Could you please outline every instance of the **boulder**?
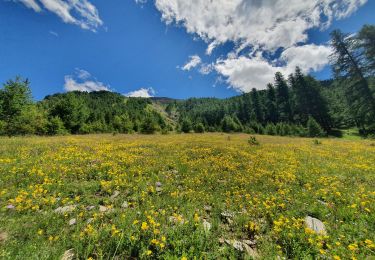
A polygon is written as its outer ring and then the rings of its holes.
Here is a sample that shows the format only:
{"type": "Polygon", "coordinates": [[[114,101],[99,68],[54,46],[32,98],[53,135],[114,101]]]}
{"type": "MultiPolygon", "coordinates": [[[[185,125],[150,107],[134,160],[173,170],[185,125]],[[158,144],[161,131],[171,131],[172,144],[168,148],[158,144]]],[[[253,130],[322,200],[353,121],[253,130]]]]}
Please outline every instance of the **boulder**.
{"type": "Polygon", "coordinates": [[[323,222],[316,218],[310,217],[312,216],[307,216],[305,219],[305,223],[307,227],[311,229],[315,232],[319,234],[327,235],[325,234],[327,234],[325,226],[323,222]]]}

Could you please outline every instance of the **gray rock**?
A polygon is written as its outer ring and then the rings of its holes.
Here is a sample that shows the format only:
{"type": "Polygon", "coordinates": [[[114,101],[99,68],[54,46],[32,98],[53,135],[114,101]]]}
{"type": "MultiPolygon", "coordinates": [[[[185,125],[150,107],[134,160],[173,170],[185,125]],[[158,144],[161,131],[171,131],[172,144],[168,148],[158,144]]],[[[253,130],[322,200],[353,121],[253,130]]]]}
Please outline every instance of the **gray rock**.
{"type": "Polygon", "coordinates": [[[256,242],[252,240],[243,240],[242,242],[247,245],[249,246],[253,246],[256,245],[256,242]]]}
{"type": "Polygon", "coordinates": [[[128,208],[129,206],[128,202],[126,201],[124,201],[121,206],[123,208],[128,208]]]}
{"type": "Polygon", "coordinates": [[[93,210],[95,207],[96,206],[94,206],[90,205],[92,206],[88,206],[85,208],[89,211],[93,210]]]}
{"type": "Polygon", "coordinates": [[[66,250],[61,258],[61,260],[73,260],[75,256],[74,249],[68,249],[70,250],[66,250]]]}
{"type": "Polygon", "coordinates": [[[231,224],[233,223],[233,219],[235,215],[233,212],[226,211],[221,213],[221,218],[224,223],[231,224]]]}
{"type": "Polygon", "coordinates": [[[102,212],[104,212],[108,211],[108,208],[104,206],[100,205],[99,207],[99,211],[102,212]]]}
{"type": "Polygon", "coordinates": [[[70,226],[75,225],[77,221],[76,222],[76,218],[73,218],[69,220],[69,224],[70,226]]]}
{"type": "Polygon", "coordinates": [[[206,205],[205,204],[204,209],[206,212],[211,212],[212,211],[212,207],[208,205],[206,205]]]}
{"type": "Polygon", "coordinates": [[[259,255],[256,250],[251,247],[245,243],[237,240],[225,240],[225,241],[227,244],[232,246],[237,250],[241,252],[244,252],[253,258],[258,258],[259,256],[259,255]]]}
{"type": "Polygon", "coordinates": [[[114,199],[120,195],[120,192],[118,191],[114,191],[113,196],[112,194],[111,199],[114,199]]]}
{"type": "Polygon", "coordinates": [[[259,255],[257,251],[253,248],[252,248],[248,245],[244,243],[242,243],[244,249],[246,253],[247,254],[253,258],[254,259],[259,258],[259,255]]]}
{"type": "Polygon", "coordinates": [[[327,234],[324,223],[318,219],[316,218],[310,217],[312,216],[307,216],[305,219],[305,223],[307,227],[315,231],[316,233],[325,235],[327,234]]]}
{"type": "Polygon", "coordinates": [[[59,207],[54,210],[56,213],[63,214],[69,213],[73,212],[76,208],[76,205],[67,205],[69,206],[59,207]]]}
{"type": "Polygon", "coordinates": [[[209,232],[210,231],[212,226],[211,223],[210,223],[206,220],[204,218],[203,223],[203,227],[205,232],[209,232]]]}
{"type": "Polygon", "coordinates": [[[244,244],[242,242],[235,240],[232,242],[232,246],[237,250],[242,252],[243,250],[244,252],[244,244]]]}

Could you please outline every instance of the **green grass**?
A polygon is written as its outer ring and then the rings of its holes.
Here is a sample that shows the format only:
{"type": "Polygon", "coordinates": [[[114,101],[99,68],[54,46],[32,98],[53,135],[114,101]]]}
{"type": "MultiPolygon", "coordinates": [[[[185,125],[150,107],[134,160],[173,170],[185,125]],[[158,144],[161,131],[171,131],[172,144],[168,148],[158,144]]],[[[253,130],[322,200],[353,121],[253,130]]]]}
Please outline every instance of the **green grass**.
{"type": "Polygon", "coordinates": [[[347,259],[353,257],[361,259],[375,255],[375,163],[375,148],[370,140],[314,139],[263,136],[251,136],[243,134],[176,134],[170,135],[101,135],[49,137],[0,138],[0,259],[60,259],[66,250],[73,249],[76,259],[105,259],[148,258],[175,259],[188,258],[227,259],[250,258],[272,259],[278,256],[297,259],[310,258],[347,259]],[[307,215],[324,221],[328,235],[317,234],[306,227],[304,220],[307,215]],[[54,209],[75,204],[75,210],[65,214],[57,214],[54,209]],[[238,250],[232,245],[235,240],[237,244],[250,240],[247,250],[238,250]],[[108,210],[101,212],[98,206],[105,206],[108,210]],[[69,226],[69,221],[75,218],[77,223],[69,226]],[[128,207],[121,207],[125,201],[128,207]],[[95,206],[88,211],[87,206],[95,206]],[[113,196],[117,190],[119,196],[113,196]]]}

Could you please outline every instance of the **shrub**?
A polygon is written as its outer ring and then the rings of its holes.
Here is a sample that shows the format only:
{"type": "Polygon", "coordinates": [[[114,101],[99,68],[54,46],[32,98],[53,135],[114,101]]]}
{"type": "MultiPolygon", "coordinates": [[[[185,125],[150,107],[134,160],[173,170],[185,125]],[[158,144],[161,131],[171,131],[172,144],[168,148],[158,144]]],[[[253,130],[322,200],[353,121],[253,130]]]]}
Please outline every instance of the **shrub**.
{"type": "Polygon", "coordinates": [[[257,137],[251,136],[250,137],[248,140],[248,143],[251,145],[259,145],[260,144],[256,138],[257,137]]]}
{"type": "Polygon", "coordinates": [[[314,118],[310,116],[308,121],[307,124],[307,128],[308,136],[311,137],[321,137],[325,135],[325,133],[321,126],[320,126],[314,118]]]}
{"type": "Polygon", "coordinates": [[[143,123],[141,125],[141,133],[146,134],[153,134],[160,129],[159,126],[153,117],[147,117],[143,123]]]}
{"type": "Polygon", "coordinates": [[[195,125],[194,128],[194,132],[199,133],[203,133],[205,130],[204,125],[201,123],[199,123],[195,125]]]}
{"type": "Polygon", "coordinates": [[[241,126],[236,123],[234,119],[230,116],[227,115],[222,119],[221,124],[222,130],[225,132],[236,132],[241,130],[241,126]]]}
{"type": "Polygon", "coordinates": [[[181,127],[181,131],[185,133],[189,133],[192,129],[192,124],[190,120],[186,118],[182,121],[181,127]]]}
{"type": "Polygon", "coordinates": [[[267,124],[265,128],[265,134],[270,135],[276,135],[276,128],[274,124],[272,123],[268,124],[267,124]]]}

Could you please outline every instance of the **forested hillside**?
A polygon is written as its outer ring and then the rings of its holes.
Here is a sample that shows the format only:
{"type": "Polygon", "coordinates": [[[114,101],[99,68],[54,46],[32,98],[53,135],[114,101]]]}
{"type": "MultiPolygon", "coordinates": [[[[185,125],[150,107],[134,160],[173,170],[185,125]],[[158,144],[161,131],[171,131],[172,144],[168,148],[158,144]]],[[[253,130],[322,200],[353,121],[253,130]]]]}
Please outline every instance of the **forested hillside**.
{"type": "Polygon", "coordinates": [[[33,102],[30,90],[30,81],[19,78],[6,82],[0,92],[0,134],[9,136],[31,134],[46,135],[102,133],[130,133],[137,132],[151,134],[157,132],[167,133],[171,131],[184,132],[203,132],[207,131],[242,132],[273,135],[322,136],[329,134],[337,134],[338,130],[356,127],[363,136],[375,135],[375,79],[375,26],[365,26],[357,35],[347,35],[335,30],[331,35],[334,52],[330,58],[335,78],[327,81],[319,81],[308,75],[303,75],[298,66],[293,74],[289,75],[276,74],[274,80],[263,90],[257,90],[227,99],[207,98],[193,98],[186,100],[177,100],[166,98],[129,98],[117,93],[103,91],[87,93],[78,91],[52,95],[39,102],[33,102]]]}

